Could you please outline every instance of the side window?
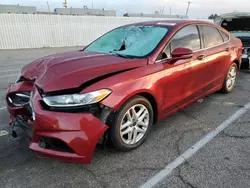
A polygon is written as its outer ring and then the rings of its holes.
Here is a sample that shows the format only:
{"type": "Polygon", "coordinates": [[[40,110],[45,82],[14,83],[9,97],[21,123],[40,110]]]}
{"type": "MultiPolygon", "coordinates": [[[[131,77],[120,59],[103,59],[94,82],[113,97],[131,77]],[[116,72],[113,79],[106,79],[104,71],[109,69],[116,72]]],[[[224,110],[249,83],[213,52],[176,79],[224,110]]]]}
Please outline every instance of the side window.
{"type": "Polygon", "coordinates": [[[216,28],[208,26],[203,26],[202,25],[204,38],[205,42],[204,40],[205,44],[205,47],[212,47],[220,44],[223,43],[223,39],[220,33],[216,28]]]}
{"type": "Polygon", "coordinates": [[[183,28],[175,34],[171,41],[171,50],[173,51],[174,49],[179,47],[188,48],[194,51],[201,49],[201,43],[199,33],[197,27],[198,26],[193,25],[192,26],[188,26],[183,28]]]}
{"type": "Polygon", "coordinates": [[[168,44],[164,50],[164,53],[161,54],[158,58],[158,59],[162,59],[171,57],[171,52],[176,48],[180,47],[184,48],[188,48],[194,51],[202,49],[201,48],[201,43],[199,33],[197,27],[198,26],[193,25],[191,26],[187,26],[178,31],[171,40],[168,44]]]}
{"type": "Polygon", "coordinates": [[[225,43],[227,41],[229,40],[229,35],[222,31],[220,31],[221,34],[225,43]]]}

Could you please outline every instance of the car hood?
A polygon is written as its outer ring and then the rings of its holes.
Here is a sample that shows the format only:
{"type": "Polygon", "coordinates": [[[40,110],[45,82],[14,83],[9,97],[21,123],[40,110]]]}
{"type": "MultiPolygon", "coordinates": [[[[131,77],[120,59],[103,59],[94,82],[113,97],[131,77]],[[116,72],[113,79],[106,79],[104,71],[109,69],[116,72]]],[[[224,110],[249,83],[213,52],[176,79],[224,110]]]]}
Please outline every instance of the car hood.
{"type": "Polygon", "coordinates": [[[249,32],[250,30],[250,13],[246,12],[235,12],[233,13],[229,13],[218,16],[215,20],[215,24],[216,23],[227,30],[231,32],[238,32],[240,33],[245,32],[249,32]]]}
{"type": "Polygon", "coordinates": [[[115,56],[107,54],[96,53],[94,52],[78,51],[76,52],[70,52],[52,55],[38,59],[24,67],[21,72],[21,75],[26,79],[35,81],[35,84],[45,92],[58,91],[68,89],[77,88],[86,83],[96,82],[98,78],[102,79],[121,72],[135,68],[147,65],[147,59],[129,59],[115,56]]]}
{"type": "Polygon", "coordinates": [[[250,12],[232,12],[230,13],[222,14],[217,17],[219,18],[233,18],[246,17],[250,17],[250,12]]]}

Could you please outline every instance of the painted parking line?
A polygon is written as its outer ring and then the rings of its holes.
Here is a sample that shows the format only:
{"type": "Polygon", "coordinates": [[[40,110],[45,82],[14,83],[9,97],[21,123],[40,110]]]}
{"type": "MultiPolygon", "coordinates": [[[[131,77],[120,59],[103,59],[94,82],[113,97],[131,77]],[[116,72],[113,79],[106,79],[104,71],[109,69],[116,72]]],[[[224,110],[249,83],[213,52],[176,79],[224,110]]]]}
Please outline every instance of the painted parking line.
{"type": "Polygon", "coordinates": [[[140,188],[151,188],[153,187],[163,180],[172,173],[172,171],[181,165],[195,154],[201,149],[208,143],[212,140],[222,131],[240,117],[247,112],[250,108],[250,102],[249,102],[242,108],[237,111],[231,116],[212,131],[192,146],[181,155],[174,160],[174,161],[170,163],[162,170],[152,177],[145,183],[140,186],[140,188]]]}
{"type": "Polygon", "coordinates": [[[4,110],[8,107],[0,107],[0,110],[4,110]]]}
{"type": "Polygon", "coordinates": [[[0,130],[0,137],[3,136],[5,136],[9,134],[8,132],[4,130],[0,130]]]}
{"type": "Polygon", "coordinates": [[[13,76],[18,76],[20,74],[10,74],[8,75],[0,76],[0,78],[8,77],[13,76]]]}

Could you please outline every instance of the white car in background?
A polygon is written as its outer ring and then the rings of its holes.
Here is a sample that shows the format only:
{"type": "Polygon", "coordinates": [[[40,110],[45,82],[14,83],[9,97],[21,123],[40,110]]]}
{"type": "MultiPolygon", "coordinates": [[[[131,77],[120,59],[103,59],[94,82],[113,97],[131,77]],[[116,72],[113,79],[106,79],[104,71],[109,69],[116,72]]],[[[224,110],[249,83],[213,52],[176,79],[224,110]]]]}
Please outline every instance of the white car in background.
{"type": "Polygon", "coordinates": [[[250,11],[249,13],[245,12],[232,12],[234,13],[229,13],[218,16],[215,20],[215,23],[219,25],[227,30],[234,36],[238,38],[242,41],[243,46],[242,51],[242,63],[241,68],[250,68],[250,11]]]}

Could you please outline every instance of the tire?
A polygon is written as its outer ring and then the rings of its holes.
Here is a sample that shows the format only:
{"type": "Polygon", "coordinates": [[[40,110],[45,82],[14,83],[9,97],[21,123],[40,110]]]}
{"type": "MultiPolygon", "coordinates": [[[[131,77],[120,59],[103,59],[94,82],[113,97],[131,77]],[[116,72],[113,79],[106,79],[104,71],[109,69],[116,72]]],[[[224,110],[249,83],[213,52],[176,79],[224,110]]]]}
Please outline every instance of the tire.
{"type": "Polygon", "coordinates": [[[228,71],[227,75],[224,81],[223,86],[221,91],[224,93],[228,93],[232,92],[232,91],[234,88],[236,84],[237,76],[237,67],[236,63],[233,63],[230,67],[228,71]]]}
{"type": "Polygon", "coordinates": [[[117,150],[124,151],[129,151],[134,149],[141,145],[145,140],[153,124],[153,109],[149,101],[145,98],[141,96],[135,96],[126,102],[119,110],[115,115],[114,120],[110,129],[109,136],[114,146],[117,150]],[[136,117],[135,115],[136,112],[136,117]]]}

